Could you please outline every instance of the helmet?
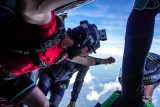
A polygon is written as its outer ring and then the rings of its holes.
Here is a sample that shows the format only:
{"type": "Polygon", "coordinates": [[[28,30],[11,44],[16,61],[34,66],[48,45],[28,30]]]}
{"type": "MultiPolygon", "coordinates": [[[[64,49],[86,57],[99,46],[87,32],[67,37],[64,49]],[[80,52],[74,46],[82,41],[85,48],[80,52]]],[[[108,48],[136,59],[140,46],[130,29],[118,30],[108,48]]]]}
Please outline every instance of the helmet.
{"type": "MultiPolygon", "coordinates": [[[[74,46],[75,48],[79,48],[79,49],[84,47],[87,46],[88,48],[88,52],[91,53],[93,52],[96,53],[96,48],[97,50],[100,46],[100,42],[101,38],[99,30],[98,30],[96,25],[94,24],[89,24],[87,20],[82,21],[80,22],[80,26],[77,27],[72,29],[68,29],[68,31],[71,37],[74,41],[74,46]]],[[[106,37],[106,34],[105,35],[106,37]]]]}

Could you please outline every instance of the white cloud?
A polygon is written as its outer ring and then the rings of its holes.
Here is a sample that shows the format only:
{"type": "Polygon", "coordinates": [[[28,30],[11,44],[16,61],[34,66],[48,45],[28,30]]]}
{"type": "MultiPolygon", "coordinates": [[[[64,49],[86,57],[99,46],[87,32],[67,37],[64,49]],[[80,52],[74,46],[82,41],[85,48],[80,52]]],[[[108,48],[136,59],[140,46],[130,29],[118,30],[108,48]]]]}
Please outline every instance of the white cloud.
{"type": "Polygon", "coordinates": [[[103,69],[107,70],[106,71],[107,72],[111,72],[109,71],[108,70],[113,68],[115,65],[116,64],[110,64],[106,66],[104,64],[103,69]]]}
{"type": "Polygon", "coordinates": [[[91,93],[90,91],[88,95],[87,93],[86,99],[90,101],[98,100],[100,96],[100,94],[94,90],[91,91],[91,93]]]}
{"type": "MultiPolygon", "coordinates": [[[[154,105],[155,104],[159,104],[159,100],[160,92],[160,84],[154,91],[152,99],[154,100],[152,101],[154,105]]],[[[159,107],[158,105],[157,107],[159,107]]],[[[155,105],[155,107],[156,107],[156,106],[155,105]]]]}
{"type": "Polygon", "coordinates": [[[76,9],[78,10],[76,10],[69,12],[68,16],[70,17],[81,16],[89,17],[96,18],[100,18],[111,17],[115,17],[112,15],[111,14],[106,16],[104,11],[102,11],[98,9],[94,11],[94,15],[93,12],[93,10],[89,9],[91,10],[83,10],[82,12],[82,9],[80,13],[80,10],[76,9]],[[95,14],[96,14],[96,15],[95,16],[95,14]]]}
{"type": "Polygon", "coordinates": [[[95,101],[99,100],[100,97],[104,95],[108,92],[112,90],[112,91],[116,90],[120,90],[121,88],[120,84],[119,83],[117,78],[116,81],[103,84],[101,84],[99,85],[102,90],[102,91],[98,93],[97,91],[93,89],[86,95],[86,99],[90,101],[92,101],[97,100],[95,101]]]}
{"type": "MultiPolygon", "coordinates": [[[[105,58],[111,56],[115,57],[116,56],[121,57],[122,59],[123,55],[124,47],[124,41],[125,43],[124,37],[114,36],[108,36],[108,40],[104,42],[101,42],[101,47],[95,51],[97,52],[96,54],[92,54],[92,56],[96,57],[100,57],[105,58]]],[[[150,51],[156,53],[160,53],[159,46],[160,41],[160,37],[157,37],[153,39],[152,47],[151,47],[150,51]]]]}
{"type": "Polygon", "coordinates": [[[160,84],[159,86],[157,86],[156,90],[160,95],[160,84]]]}
{"type": "MultiPolygon", "coordinates": [[[[91,71],[88,71],[84,79],[84,83],[89,84],[93,82],[93,79],[95,79],[95,75],[94,77],[90,72],[91,71]]],[[[78,72],[74,73],[70,81],[70,84],[73,84],[76,78],[76,76],[78,72]]]]}
{"type": "Polygon", "coordinates": [[[99,57],[100,56],[104,58],[111,56],[118,56],[122,57],[123,55],[124,46],[124,42],[123,38],[117,37],[110,37],[108,41],[104,42],[101,42],[101,47],[95,51],[98,52],[96,54],[92,54],[92,56],[99,57]]]}
{"type": "Polygon", "coordinates": [[[90,90],[94,90],[95,86],[93,85],[92,85],[87,88],[90,90]]]}
{"type": "Polygon", "coordinates": [[[115,82],[111,82],[103,84],[100,84],[100,86],[103,90],[104,91],[100,92],[100,95],[103,95],[107,93],[108,91],[113,90],[120,90],[121,88],[121,86],[119,82],[118,81],[117,79],[115,82]]]}
{"type": "Polygon", "coordinates": [[[153,42],[151,47],[150,52],[158,53],[159,55],[160,51],[159,46],[160,41],[160,37],[157,37],[153,39],[153,42]]]}
{"type": "Polygon", "coordinates": [[[70,79],[70,84],[73,84],[75,80],[76,76],[78,72],[77,72],[73,74],[71,80],[70,79]]]}
{"type": "Polygon", "coordinates": [[[103,47],[98,49],[97,52],[99,54],[105,54],[103,55],[108,54],[113,55],[122,56],[123,55],[123,51],[119,48],[115,46],[112,47],[112,46],[108,47],[103,47]]]}
{"type": "Polygon", "coordinates": [[[89,72],[91,71],[88,71],[85,77],[84,82],[84,83],[89,84],[93,82],[93,79],[97,78],[89,72]]]}

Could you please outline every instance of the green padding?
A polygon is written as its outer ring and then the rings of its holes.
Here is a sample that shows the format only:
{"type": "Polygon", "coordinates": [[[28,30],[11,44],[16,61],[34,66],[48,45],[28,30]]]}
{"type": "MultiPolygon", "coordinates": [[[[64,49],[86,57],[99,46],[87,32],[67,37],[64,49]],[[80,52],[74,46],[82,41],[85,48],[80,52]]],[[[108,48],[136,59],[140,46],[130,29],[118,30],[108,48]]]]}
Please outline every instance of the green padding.
{"type": "Polygon", "coordinates": [[[152,103],[148,102],[146,104],[147,106],[145,107],[154,107],[152,103]]]}
{"type": "Polygon", "coordinates": [[[101,107],[110,107],[116,100],[116,99],[120,97],[120,91],[115,91],[105,102],[101,104],[101,107]]]}
{"type": "Polygon", "coordinates": [[[135,4],[135,8],[144,9],[146,6],[149,0],[137,0],[137,3],[135,4]]]}

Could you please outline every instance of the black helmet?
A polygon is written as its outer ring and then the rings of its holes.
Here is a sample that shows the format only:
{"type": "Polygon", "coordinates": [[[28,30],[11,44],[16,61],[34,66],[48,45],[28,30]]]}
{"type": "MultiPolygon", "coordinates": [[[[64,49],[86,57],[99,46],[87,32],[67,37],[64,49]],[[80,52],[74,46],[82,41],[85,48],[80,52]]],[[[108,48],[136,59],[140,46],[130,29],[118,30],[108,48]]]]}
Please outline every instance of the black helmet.
{"type": "Polygon", "coordinates": [[[74,41],[74,46],[75,48],[79,48],[79,49],[84,47],[87,46],[89,50],[89,53],[96,52],[96,48],[97,50],[100,46],[100,40],[106,40],[106,33],[103,33],[106,31],[102,30],[104,31],[101,30],[101,31],[98,30],[96,25],[94,24],[89,24],[88,21],[85,20],[80,22],[80,26],[76,27],[77,28],[69,29],[68,31],[71,37],[74,41]],[[101,35],[102,34],[104,35],[101,35]]]}

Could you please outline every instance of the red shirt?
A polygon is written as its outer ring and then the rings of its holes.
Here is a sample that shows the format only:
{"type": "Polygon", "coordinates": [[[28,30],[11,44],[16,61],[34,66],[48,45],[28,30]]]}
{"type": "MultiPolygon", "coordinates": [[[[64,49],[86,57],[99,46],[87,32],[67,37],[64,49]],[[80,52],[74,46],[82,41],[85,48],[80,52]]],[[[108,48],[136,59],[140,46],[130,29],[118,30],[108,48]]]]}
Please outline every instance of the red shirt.
{"type": "MultiPolygon", "coordinates": [[[[10,29],[9,30],[6,35],[8,36],[7,38],[6,44],[8,43],[10,47],[13,47],[18,49],[20,46],[31,45],[29,46],[34,46],[34,44],[38,43],[48,37],[52,36],[52,34],[54,34],[56,30],[56,16],[54,12],[52,12],[52,17],[49,23],[43,25],[39,25],[29,24],[23,21],[22,21],[14,26],[14,28],[10,29]]],[[[41,68],[39,67],[34,65],[31,60],[29,55],[25,54],[19,54],[21,55],[1,51],[0,54],[0,63],[4,69],[14,74],[19,75],[35,70],[41,68]]],[[[38,54],[41,60],[45,62],[46,64],[50,64],[54,62],[61,52],[65,50],[59,46],[61,45],[59,44],[58,44],[43,52],[39,52],[38,54]]]]}

